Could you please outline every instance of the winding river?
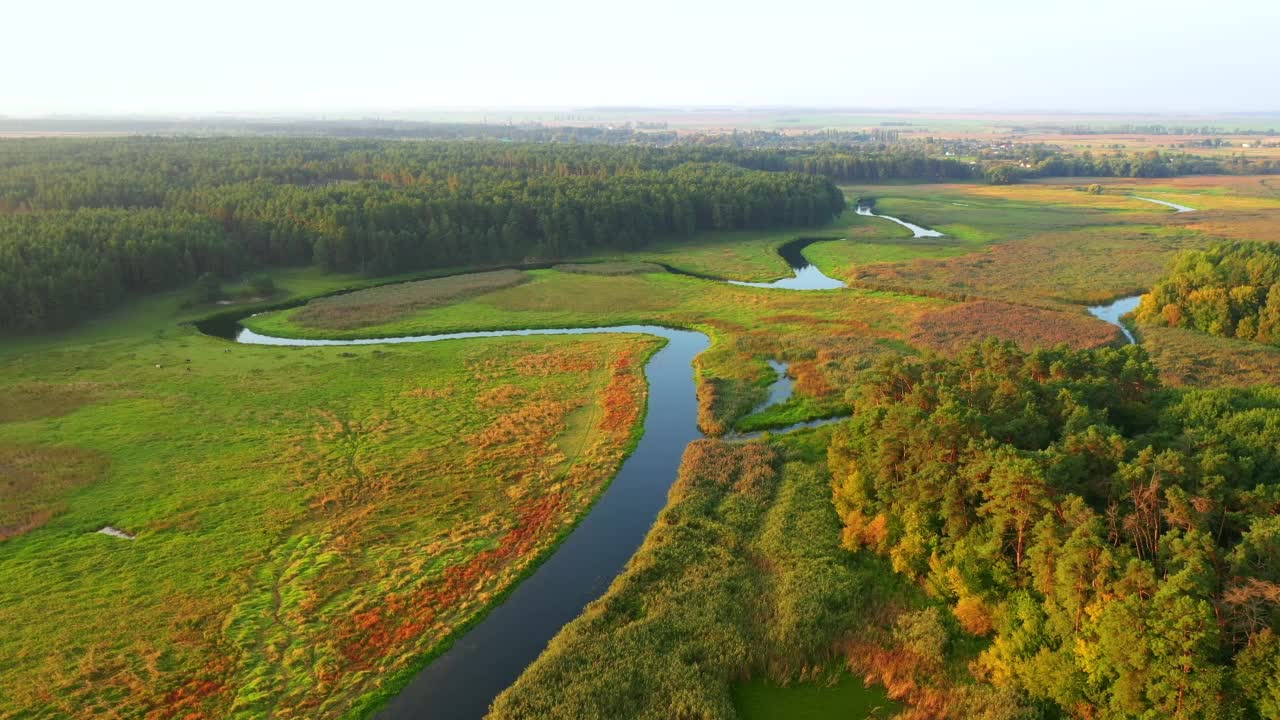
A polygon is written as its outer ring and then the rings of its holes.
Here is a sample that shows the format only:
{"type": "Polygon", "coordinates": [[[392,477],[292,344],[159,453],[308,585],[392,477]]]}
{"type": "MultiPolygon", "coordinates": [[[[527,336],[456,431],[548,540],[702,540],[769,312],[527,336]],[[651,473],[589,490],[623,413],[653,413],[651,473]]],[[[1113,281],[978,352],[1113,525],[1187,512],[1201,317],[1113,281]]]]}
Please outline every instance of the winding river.
{"type": "MultiPolygon", "coordinates": [[[[513,683],[563,626],[580,614],[589,602],[601,596],[638,548],[664,504],[688,443],[703,436],[697,427],[696,389],[691,367],[695,357],[709,347],[709,337],[699,332],[649,325],[626,325],[605,327],[484,331],[398,337],[339,340],[298,339],[267,336],[242,327],[233,335],[236,343],[277,346],[335,346],[433,342],[460,339],[542,335],[580,335],[610,333],[648,334],[663,338],[668,342],[651,357],[644,369],[649,391],[642,438],[594,506],[562,544],[498,606],[456,641],[448,651],[431,661],[377,716],[392,719],[424,717],[464,720],[482,718],[494,698],[513,683]]],[[[780,377],[770,386],[770,400],[758,409],[790,397],[791,383],[784,364],[769,361],[780,377]]],[[[833,422],[821,419],[774,432],[779,432],[833,422]]],[[[750,440],[763,432],[730,437],[734,440],[750,440]]]]}
{"type": "Polygon", "coordinates": [[[856,214],[864,216],[877,217],[896,223],[912,231],[914,238],[929,238],[944,237],[943,233],[908,222],[892,216],[875,213],[871,205],[859,204],[856,208],[856,214]]]}
{"type": "Polygon", "coordinates": [[[776,380],[768,387],[766,399],[752,411],[753,413],[761,411],[771,406],[785,402],[793,396],[794,382],[788,374],[790,364],[771,359],[766,362],[776,374],[776,380]]]}
{"type": "Polygon", "coordinates": [[[792,290],[826,290],[844,288],[845,283],[837,279],[827,276],[816,266],[810,263],[803,254],[803,249],[813,243],[835,238],[802,238],[785,243],[777,251],[789,264],[793,272],[793,277],[767,282],[726,281],[731,284],[743,286],[792,290]]]}
{"type": "MultiPolygon", "coordinates": [[[[296,339],[267,336],[242,327],[234,335],[235,342],[257,345],[286,346],[329,346],[432,342],[459,339],[544,335],[579,335],[609,333],[653,334],[668,342],[651,357],[644,369],[649,391],[642,438],[599,499],[565,541],[528,577],[516,585],[510,595],[456,641],[451,648],[428,664],[377,716],[388,719],[430,717],[443,719],[474,720],[484,715],[495,697],[513,683],[562,627],[580,614],[588,603],[601,595],[639,547],[666,500],[667,492],[676,477],[685,446],[704,435],[697,428],[696,390],[691,367],[695,357],[709,347],[709,338],[699,332],[649,325],[627,325],[607,327],[486,331],[398,337],[339,340],[296,339]]],[[[770,400],[785,400],[791,392],[784,364],[770,362],[780,376],[770,388],[770,400]]],[[[732,437],[746,441],[762,433],[732,437]]],[[[797,427],[815,426],[830,420],[805,423],[797,427]]]]}
{"type": "MultiPolygon", "coordinates": [[[[641,439],[596,503],[564,541],[534,572],[514,587],[507,598],[418,673],[376,716],[385,720],[430,717],[436,720],[475,720],[484,716],[495,697],[512,684],[563,626],[578,616],[589,602],[601,596],[636,551],[664,505],[688,443],[704,437],[697,426],[697,404],[693,360],[711,344],[704,333],[652,325],[487,331],[341,340],[283,338],[260,334],[227,319],[202,324],[201,331],[251,345],[284,346],[334,346],[413,343],[517,336],[628,333],[653,335],[667,340],[644,367],[649,392],[641,439]]],[[[806,238],[787,243],[778,250],[793,268],[794,277],[768,283],[733,283],[739,285],[794,290],[823,290],[844,287],[843,282],[827,276],[803,258],[803,247],[826,238],[806,238]]],[[[769,390],[769,398],[756,411],[791,397],[792,384],[785,364],[770,360],[770,365],[779,375],[769,390]]],[[[771,432],[785,432],[837,422],[840,417],[808,421],[771,432]]],[[[725,440],[747,441],[765,432],[730,435],[725,440]]],[[[904,223],[926,238],[941,234],[904,223]]]]}
{"type": "Polygon", "coordinates": [[[1118,327],[1124,335],[1129,344],[1136,344],[1136,340],[1128,328],[1121,322],[1121,318],[1136,309],[1142,295],[1136,295],[1119,299],[1107,305],[1091,306],[1087,308],[1090,314],[1102,320],[1118,327]]]}
{"type": "Polygon", "coordinates": [[[710,345],[703,333],[649,325],[626,325],[597,328],[571,328],[459,333],[346,340],[312,340],[270,337],[241,327],[234,340],[248,344],[282,346],[321,346],[435,342],[443,340],[541,335],[579,335],[609,333],[635,333],[659,336],[668,342],[649,359],[644,369],[649,391],[641,440],[596,503],[562,544],[532,574],[516,585],[510,595],[463,635],[445,652],[432,661],[377,715],[381,718],[429,718],[471,720],[483,717],[495,697],[514,682],[563,626],[580,614],[590,601],[600,596],[638,548],[666,500],[667,491],[676,477],[685,446],[703,436],[696,426],[697,410],[696,391],[691,366],[695,357],[710,345]]]}

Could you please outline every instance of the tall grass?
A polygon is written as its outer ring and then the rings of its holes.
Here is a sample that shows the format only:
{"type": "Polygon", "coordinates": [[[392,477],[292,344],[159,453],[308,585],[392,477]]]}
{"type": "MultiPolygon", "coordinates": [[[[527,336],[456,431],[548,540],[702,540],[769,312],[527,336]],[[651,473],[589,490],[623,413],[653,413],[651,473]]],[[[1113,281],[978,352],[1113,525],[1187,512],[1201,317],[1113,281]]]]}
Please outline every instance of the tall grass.
{"type": "Polygon", "coordinates": [[[375,287],[352,293],[321,298],[313,300],[295,312],[293,318],[301,325],[319,329],[349,330],[390,322],[420,310],[445,304],[525,282],[529,277],[519,270],[505,269],[492,271],[457,275],[375,287]]]}
{"type": "Polygon", "coordinates": [[[584,720],[623,718],[736,718],[731,689],[736,681],[758,674],[783,682],[819,675],[829,667],[839,640],[854,632],[865,599],[865,580],[855,558],[839,548],[839,530],[821,460],[823,440],[736,444],[708,440],[690,444],[667,506],[640,550],[606,595],[560,633],[543,655],[494,703],[491,719],[572,717],[584,720]]]}

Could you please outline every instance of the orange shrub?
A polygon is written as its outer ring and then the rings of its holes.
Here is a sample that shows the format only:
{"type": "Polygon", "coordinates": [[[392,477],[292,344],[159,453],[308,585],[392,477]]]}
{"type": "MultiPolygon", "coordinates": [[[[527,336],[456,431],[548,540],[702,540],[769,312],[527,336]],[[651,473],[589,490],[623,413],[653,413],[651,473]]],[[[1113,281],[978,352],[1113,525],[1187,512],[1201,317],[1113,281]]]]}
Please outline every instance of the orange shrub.
{"type": "Polygon", "coordinates": [[[953,608],[953,613],[962,628],[967,632],[976,636],[984,636],[990,633],[994,628],[990,610],[982,599],[975,596],[963,596],[953,608]]]}

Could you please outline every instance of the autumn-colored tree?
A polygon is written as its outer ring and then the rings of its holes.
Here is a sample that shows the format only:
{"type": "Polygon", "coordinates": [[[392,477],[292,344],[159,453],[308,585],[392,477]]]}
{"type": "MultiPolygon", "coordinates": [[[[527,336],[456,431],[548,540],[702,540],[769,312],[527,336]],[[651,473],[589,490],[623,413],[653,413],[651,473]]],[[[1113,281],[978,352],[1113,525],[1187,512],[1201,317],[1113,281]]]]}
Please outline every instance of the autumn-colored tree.
{"type": "MultiPolygon", "coordinates": [[[[1057,706],[1051,714],[1082,718],[1142,717],[1193,718],[1275,717],[1278,683],[1262,677],[1277,662],[1275,634],[1280,621],[1280,388],[1170,394],[1159,387],[1147,355],[1138,347],[1075,352],[1064,348],[1027,352],[991,340],[948,359],[891,360],[866,372],[849,392],[855,415],[836,430],[829,453],[834,503],[845,524],[845,548],[886,555],[895,570],[919,582],[950,609],[954,622],[971,635],[990,636],[990,644],[970,666],[975,677],[1026,700],[1057,706]],[[1246,694],[1230,691],[1245,681],[1254,684],[1246,694]]],[[[929,624],[918,612],[898,631],[897,642],[917,655],[929,624]]]]}

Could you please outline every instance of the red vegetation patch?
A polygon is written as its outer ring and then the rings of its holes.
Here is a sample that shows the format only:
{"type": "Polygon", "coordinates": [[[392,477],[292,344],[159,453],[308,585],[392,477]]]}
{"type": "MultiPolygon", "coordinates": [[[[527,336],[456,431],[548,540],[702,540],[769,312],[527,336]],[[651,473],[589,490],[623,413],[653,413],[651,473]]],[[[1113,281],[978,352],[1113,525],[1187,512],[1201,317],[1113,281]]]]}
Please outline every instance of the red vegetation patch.
{"type": "Polygon", "coordinates": [[[482,430],[462,439],[472,450],[467,456],[467,464],[471,467],[487,466],[493,468],[499,479],[510,479],[520,476],[530,460],[547,456],[549,444],[564,429],[566,417],[573,408],[571,403],[552,399],[543,391],[527,402],[498,415],[482,430]]]}
{"type": "Polygon", "coordinates": [[[501,571],[510,563],[533,557],[533,551],[559,524],[559,518],[565,502],[562,493],[553,493],[542,497],[526,499],[517,507],[517,524],[501,538],[497,547],[480,553],[465,563],[447,568],[435,582],[408,594],[388,596],[384,603],[346,619],[335,630],[339,651],[352,671],[375,669],[378,660],[399,650],[404,644],[418,637],[434,625],[439,615],[471,599],[481,596],[484,588],[497,580],[501,571]]]}
{"type": "Polygon", "coordinates": [[[800,395],[814,397],[825,397],[835,393],[836,389],[828,380],[822,369],[824,361],[820,359],[816,361],[803,361],[791,363],[790,371],[795,377],[794,391],[800,395]]]}
{"type": "Polygon", "coordinates": [[[943,351],[949,351],[991,337],[1010,340],[1025,350],[1035,347],[1049,347],[1064,343],[1077,350],[1121,343],[1123,337],[1118,328],[1089,316],[992,301],[976,301],[956,305],[924,314],[916,322],[910,339],[915,344],[943,351]]]}
{"type": "Polygon", "coordinates": [[[927,662],[911,651],[897,647],[885,647],[869,642],[850,642],[842,650],[848,658],[851,670],[862,674],[864,681],[867,685],[881,685],[885,687],[890,698],[907,702],[911,706],[895,717],[911,720],[960,719],[953,711],[953,701],[949,696],[947,687],[938,687],[920,682],[921,678],[927,675],[927,662]]]}
{"type": "Polygon", "coordinates": [[[686,496],[700,483],[709,483],[720,486],[730,486],[738,494],[762,500],[767,499],[767,495],[778,479],[776,464],[778,459],[777,453],[770,447],[761,443],[727,443],[715,440],[698,440],[688,446],[682,459],[679,476],[671,491],[669,505],[674,505],[682,498],[686,496]]]}
{"type": "Polygon", "coordinates": [[[723,386],[726,382],[722,379],[705,377],[697,384],[696,393],[698,404],[698,426],[706,434],[710,436],[718,436],[724,434],[728,428],[727,424],[722,420],[723,414],[720,410],[720,406],[723,402],[723,386]]]}
{"type": "Polygon", "coordinates": [[[221,704],[221,697],[228,689],[221,678],[230,668],[230,663],[223,659],[205,668],[201,676],[188,679],[175,689],[166,694],[160,706],[150,712],[146,716],[147,720],[169,720],[177,718],[184,720],[204,720],[218,717],[221,713],[213,712],[210,707],[221,704]]]}
{"type": "Polygon", "coordinates": [[[587,373],[599,368],[597,357],[587,351],[567,349],[553,352],[528,354],[518,359],[514,365],[520,375],[543,377],[563,373],[587,373]]]}
{"type": "Polygon", "coordinates": [[[517,386],[509,384],[503,384],[490,389],[477,396],[475,402],[477,406],[489,409],[504,408],[511,405],[525,396],[527,391],[517,386]]]}
{"type": "Polygon", "coordinates": [[[604,416],[601,426],[608,431],[630,430],[637,418],[638,405],[636,401],[637,394],[643,392],[644,388],[643,380],[640,374],[632,370],[634,361],[631,355],[628,353],[621,356],[612,366],[612,375],[603,396],[604,416]]]}

